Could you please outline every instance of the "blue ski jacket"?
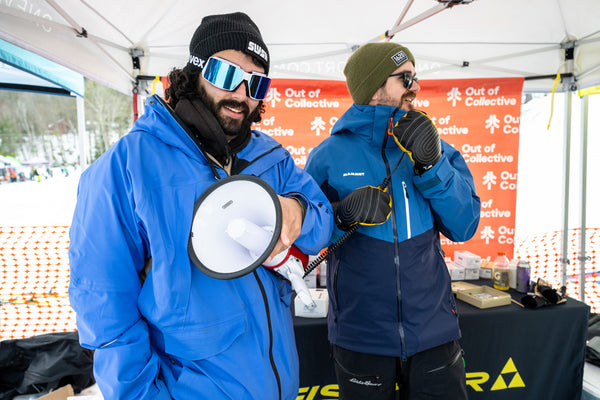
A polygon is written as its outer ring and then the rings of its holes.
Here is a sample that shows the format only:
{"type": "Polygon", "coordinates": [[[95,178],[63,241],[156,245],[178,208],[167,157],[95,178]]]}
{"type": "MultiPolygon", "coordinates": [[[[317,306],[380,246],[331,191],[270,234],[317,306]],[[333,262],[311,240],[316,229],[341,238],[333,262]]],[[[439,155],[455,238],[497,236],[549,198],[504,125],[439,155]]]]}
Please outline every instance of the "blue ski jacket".
{"type": "MultiPolygon", "coordinates": [[[[440,242],[440,232],[453,241],[466,241],[474,235],[478,225],[480,213],[480,200],[475,191],[473,179],[461,154],[442,140],[442,157],[432,168],[420,176],[415,176],[411,159],[395,142],[390,129],[406,112],[390,106],[354,105],[344,113],[333,127],[331,135],[310,153],[305,169],[313,176],[332,203],[341,200],[357,187],[381,185],[386,177],[391,177],[387,189],[392,198],[392,214],[384,224],[361,227],[340,246],[330,245],[332,250],[327,267],[327,284],[330,300],[328,319],[328,335],[331,342],[343,348],[364,353],[402,357],[408,357],[416,353],[461,338],[450,280],[440,242]]],[[[334,242],[344,233],[336,228],[330,242],[334,242]]]]}
{"type": "MultiPolygon", "coordinates": [[[[83,172],[79,185],[77,203],[70,232],[70,300],[76,315],[81,345],[95,350],[93,371],[105,399],[236,399],[295,399],[298,393],[299,369],[290,305],[292,294],[289,282],[261,266],[253,272],[237,279],[223,280],[211,278],[194,266],[188,254],[188,242],[195,202],[211,184],[226,176],[225,170],[212,166],[170,108],[159,98],[153,96],[147,100],[144,114],[129,132],[83,172]],[[138,277],[149,260],[153,263],[143,284],[138,277]]],[[[330,204],[312,178],[295,164],[290,154],[273,139],[254,130],[250,142],[236,155],[248,163],[241,173],[261,177],[281,196],[299,195],[307,207],[301,233],[294,245],[307,254],[316,254],[327,245],[333,224],[330,204]]]]}

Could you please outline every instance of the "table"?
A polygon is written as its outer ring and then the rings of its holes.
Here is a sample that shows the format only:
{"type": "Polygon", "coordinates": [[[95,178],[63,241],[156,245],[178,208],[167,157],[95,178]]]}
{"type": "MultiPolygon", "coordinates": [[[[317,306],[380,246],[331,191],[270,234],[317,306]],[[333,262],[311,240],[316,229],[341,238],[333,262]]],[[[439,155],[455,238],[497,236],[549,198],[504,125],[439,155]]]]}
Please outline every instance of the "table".
{"type": "MultiPolygon", "coordinates": [[[[548,306],[533,310],[514,304],[487,309],[480,309],[457,299],[457,307],[462,335],[461,344],[465,352],[468,392],[470,400],[484,399],[531,400],[580,400],[582,390],[583,370],[585,359],[585,346],[590,306],[569,297],[565,304],[548,306]]],[[[297,400],[332,400],[338,398],[337,386],[327,338],[326,319],[295,318],[294,324],[300,360],[300,390],[297,400]]],[[[516,300],[520,300],[523,295],[511,289],[507,292],[516,300]]],[[[468,283],[491,285],[491,280],[479,280],[468,283]]]]}

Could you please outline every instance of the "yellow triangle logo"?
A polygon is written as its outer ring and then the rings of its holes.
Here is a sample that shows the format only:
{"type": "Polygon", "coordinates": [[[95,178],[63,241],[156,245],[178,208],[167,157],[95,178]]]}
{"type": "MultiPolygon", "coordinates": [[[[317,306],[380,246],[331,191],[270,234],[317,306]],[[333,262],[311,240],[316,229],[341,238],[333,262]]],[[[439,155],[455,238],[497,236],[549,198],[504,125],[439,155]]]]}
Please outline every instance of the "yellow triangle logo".
{"type": "Polygon", "coordinates": [[[517,370],[511,357],[509,359],[505,365],[501,373],[502,374],[514,372],[517,372],[517,370]]]}
{"type": "Polygon", "coordinates": [[[525,385],[518,372],[517,372],[510,383],[508,387],[511,388],[521,387],[525,387],[525,385]]]}
{"type": "Polygon", "coordinates": [[[503,368],[501,372],[491,389],[491,391],[499,390],[503,390],[508,388],[525,387],[525,385],[513,362],[512,358],[509,359],[503,368]],[[514,374],[511,380],[509,385],[507,386],[502,374],[510,374],[514,374]]]}
{"type": "Polygon", "coordinates": [[[491,391],[507,389],[507,386],[501,374],[499,376],[494,384],[491,389],[491,391]]]}

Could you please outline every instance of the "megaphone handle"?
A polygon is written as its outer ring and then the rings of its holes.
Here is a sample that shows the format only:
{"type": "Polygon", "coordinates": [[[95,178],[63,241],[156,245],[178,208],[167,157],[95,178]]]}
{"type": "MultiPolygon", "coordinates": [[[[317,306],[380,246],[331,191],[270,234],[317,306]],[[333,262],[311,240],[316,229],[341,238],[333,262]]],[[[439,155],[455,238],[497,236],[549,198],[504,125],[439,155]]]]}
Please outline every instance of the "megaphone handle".
{"type": "Polygon", "coordinates": [[[281,274],[289,280],[293,289],[309,311],[317,307],[310,294],[310,292],[302,276],[303,269],[300,261],[293,257],[290,257],[286,263],[274,270],[281,274]]]}
{"type": "Polygon", "coordinates": [[[312,310],[316,308],[316,304],[313,300],[309,290],[303,278],[295,274],[291,274],[290,279],[293,287],[297,295],[303,303],[308,310],[312,310]]]}

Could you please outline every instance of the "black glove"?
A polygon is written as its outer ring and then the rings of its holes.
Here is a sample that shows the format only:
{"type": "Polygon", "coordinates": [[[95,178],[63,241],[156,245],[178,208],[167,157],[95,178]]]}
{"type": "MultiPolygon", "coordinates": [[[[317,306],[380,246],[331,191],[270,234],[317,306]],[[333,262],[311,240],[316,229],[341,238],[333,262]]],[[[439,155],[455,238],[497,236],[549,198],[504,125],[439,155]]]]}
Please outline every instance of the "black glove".
{"type": "Polygon", "coordinates": [[[535,294],[537,296],[545,298],[550,304],[561,304],[566,302],[566,286],[561,287],[561,291],[560,292],[552,288],[544,279],[538,278],[537,282],[534,286],[533,291],[535,294]]]}
{"type": "Polygon", "coordinates": [[[526,295],[521,298],[521,302],[523,306],[530,309],[534,309],[549,305],[552,304],[545,298],[540,296],[534,295],[528,295],[530,294],[526,295]]]}
{"type": "Polygon", "coordinates": [[[391,212],[391,198],[388,193],[376,187],[366,186],[354,190],[336,205],[334,212],[334,219],[338,227],[345,231],[355,224],[370,225],[375,225],[385,223],[391,212]]]}
{"type": "Polygon", "coordinates": [[[435,126],[431,120],[425,113],[415,110],[411,110],[401,117],[393,130],[394,137],[397,143],[404,151],[408,153],[414,164],[414,170],[415,174],[420,175],[430,169],[441,157],[441,144],[439,135],[435,126]]]}

